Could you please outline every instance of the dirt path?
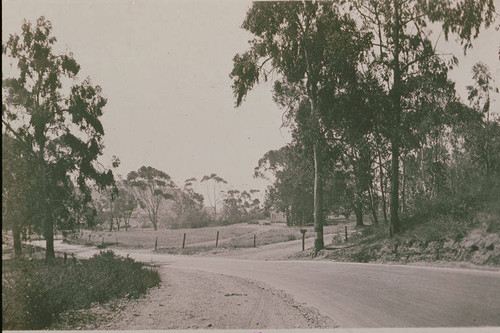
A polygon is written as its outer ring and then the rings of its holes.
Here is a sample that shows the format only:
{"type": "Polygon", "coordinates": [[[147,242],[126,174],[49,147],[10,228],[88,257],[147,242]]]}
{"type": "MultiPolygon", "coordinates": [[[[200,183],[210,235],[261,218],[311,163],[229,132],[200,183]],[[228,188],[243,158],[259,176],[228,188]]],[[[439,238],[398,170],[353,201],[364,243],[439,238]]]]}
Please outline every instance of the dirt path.
{"type": "MultiPolygon", "coordinates": [[[[110,315],[112,326],[97,326],[102,329],[125,328],[210,328],[247,328],[333,327],[333,321],[316,316],[317,312],[295,303],[278,289],[292,295],[295,301],[317,309],[343,327],[447,327],[470,326],[498,326],[500,291],[498,282],[500,277],[497,272],[458,269],[426,268],[413,266],[285,260],[268,261],[251,259],[245,260],[228,257],[167,255],[152,253],[148,250],[117,250],[118,254],[162,266],[163,284],[161,288],[152,290],[150,298],[131,304],[118,304],[120,310],[110,315]],[[171,303],[160,303],[170,297],[171,303]],[[128,315],[122,317],[123,308],[128,315]]],[[[97,250],[73,245],[56,243],[57,247],[75,253],[82,259],[91,255],[97,250]]],[[[288,244],[278,251],[289,252],[298,244],[288,244]]],[[[264,252],[279,250],[272,245],[267,248],[261,248],[264,252]]]]}
{"type": "Polygon", "coordinates": [[[329,328],[336,327],[335,323],[329,318],[321,315],[315,310],[294,302],[291,297],[284,293],[244,279],[206,272],[177,270],[169,267],[161,267],[162,282],[159,288],[152,289],[148,295],[144,298],[130,302],[114,314],[112,321],[97,328],[101,330],[178,329],[199,329],[214,328],[218,329],[279,328],[329,328]]]}

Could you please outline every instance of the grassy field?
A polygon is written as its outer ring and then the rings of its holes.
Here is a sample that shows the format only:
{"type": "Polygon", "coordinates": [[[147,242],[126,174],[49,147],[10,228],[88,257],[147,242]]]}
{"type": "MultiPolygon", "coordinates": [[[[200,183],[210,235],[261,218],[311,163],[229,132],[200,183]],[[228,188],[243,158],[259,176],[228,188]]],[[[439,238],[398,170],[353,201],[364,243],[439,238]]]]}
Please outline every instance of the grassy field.
{"type": "MultiPolygon", "coordinates": [[[[233,225],[210,227],[195,229],[160,229],[155,231],[151,228],[147,229],[143,228],[133,229],[109,232],[84,231],[75,239],[71,240],[71,242],[103,247],[146,248],[154,249],[157,238],[157,248],[170,249],[181,249],[184,235],[186,233],[185,249],[199,249],[194,252],[198,252],[215,247],[217,231],[219,232],[218,247],[252,247],[255,235],[257,246],[300,239],[301,235],[300,229],[307,229],[306,237],[314,237],[313,226],[303,227],[289,227],[283,224],[262,225],[242,223],[233,225]]],[[[338,225],[332,225],[324,227],[324,234],[339,232],[342,226],[338,225]]]]}
{"type": "MultiPolygon", "coordinates": [[[[218,248],[223,251],[238,248],[250,248],[254,246],[254,237],[255,235],[256,247],[271,244],[292,241],[301,239],[302,235],[299,229],[306,229],[306,238],[314,237],[313,226],[301,227],[291,227],[274,225],[272,226],[262,226],[255,232],[222,240],[219,240],[218,248]]],[[[160,247],[157,252],[173,254],[182,254],[189,255],[208,252],[212,253],[215,248],[214,242],[192,244],[183,249],[180,247],[160,247]]],[[[353,233],[355,228],[353,221],[345,221],[332,225],[324,226],[324,235],[333,235],[334,238],[343,238],[345,225],[348,226],[349,233],[353,233]]],[[[331,236],[325,236],[325,243],[329,243],[333,237],[331,236]]]]}

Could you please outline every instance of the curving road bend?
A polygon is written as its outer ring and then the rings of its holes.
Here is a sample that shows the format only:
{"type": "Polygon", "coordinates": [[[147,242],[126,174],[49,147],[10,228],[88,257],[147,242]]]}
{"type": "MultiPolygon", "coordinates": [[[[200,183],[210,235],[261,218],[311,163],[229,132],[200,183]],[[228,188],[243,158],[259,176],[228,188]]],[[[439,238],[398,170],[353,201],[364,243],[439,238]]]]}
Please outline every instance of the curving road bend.
{"type": "MultiPolygon", "coordinates": [[[[211,257],[162,255],[152,253],[147,250],[115,250],[118,254],[130,256],[138,260],[169,266],[180,269],[199,270],[246,278],[262,282],[270,286],[284,291],[293,296],[295,300],[318,309],[320,313],[333,319],[341,327],[446,327],[479,326],[500,326],[500,272],[459,269],[435,268],[395,265],[365,264],[312,261],[269,261],[211,257]]],[[[87,257],[98,251],[77,246],[57,243],[55,248],[65,251],[72,251],[83,257],[87,257]]]]}

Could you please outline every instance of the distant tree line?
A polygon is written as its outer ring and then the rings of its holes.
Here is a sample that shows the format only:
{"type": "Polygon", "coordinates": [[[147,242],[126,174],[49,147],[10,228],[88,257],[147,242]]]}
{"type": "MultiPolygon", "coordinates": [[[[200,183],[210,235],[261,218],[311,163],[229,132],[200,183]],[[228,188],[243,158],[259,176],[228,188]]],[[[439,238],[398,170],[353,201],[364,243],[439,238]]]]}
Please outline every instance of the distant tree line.
{"type": "Polygon", "coordinates": [[[242,191],[234,189],[225,189],[228,183],[221,177],[214,173],[203,177],[200,182],[194,177],[185,180],[182,187],[176,185],[167,173],[149,166],[144,166],[135,171],[130,172],[125,180],[118,177],[115,187],[100,193],[94,193],[94,205],[96,212],[94,222],[89,228],[109,228],[110,231],[130,228],[130,220],[132,213],[145,215],[155,231],[162,225],[171,228],[198,228],[213,225],[225,225],[243,222],[263,217],[260,200],[254,197],[258,190],[242,191]],[[211,199],[209,206],[205,207],[203,194],[197,192],[197,186],[202,187],[204,183],[211,199]],[[215,207],[222,207],[218,212],[215,207]]]}

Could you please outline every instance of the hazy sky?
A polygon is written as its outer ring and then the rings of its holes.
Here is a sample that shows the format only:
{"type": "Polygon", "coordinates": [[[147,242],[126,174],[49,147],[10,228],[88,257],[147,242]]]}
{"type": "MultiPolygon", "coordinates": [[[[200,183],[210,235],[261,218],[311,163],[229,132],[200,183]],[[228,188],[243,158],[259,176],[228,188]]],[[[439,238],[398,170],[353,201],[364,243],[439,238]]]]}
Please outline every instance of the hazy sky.
{"type": "MultiPolygon", "coordinates": [[[[215,172],[237,188],[265,188],[266,182],[253,179],[253,169],[262,155],[269,150],[279,148],[288,142],[289,135],[286,129],[280,129],[282,113],[272,101],[269,84],[262,85],[251,92],[242,107],[235,109],[229,76],[234,54],[247,50],[247,41],[252,37],[240,27],[251,2],[230,0],[106,1],[3,0],[2,5],[2,39],[14,32],[19,33],[24,18],[33,21],[42,14],[52,22],[54,34],[61,49],[73,52],[82,69],[79,78],[91,77],[93,83],[101,86],[108,102],[103,119],[106,148],[102,162],[109,165],[112,155],[119,156],[121,164],[117,171],[124,176],[143,165],[149,165],[167,172],[179,186],[185,179],[215,172]]],[[[457,80],[457,88],[461,93],[470,82],[470,69],[475,62],[482,61],[488,64],[500,86],[500,62],[498,58],[500,32],[490,29],[474,43],[474,49],[463,59],[460,49],[449,43],[440,46],[445,52],[454,51],[461,60],[460,67],[452,73],[452,78],[457,80]]],[[[496,7],[500,9],[500,0],[495,0],[496,7]]],[[[500,96],[496,102],[498,108],[500,96]]]]}

